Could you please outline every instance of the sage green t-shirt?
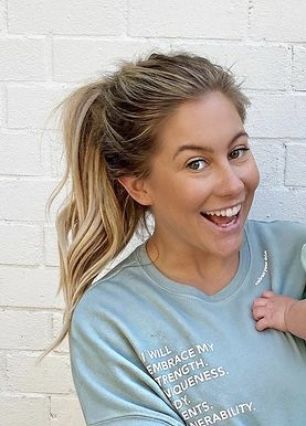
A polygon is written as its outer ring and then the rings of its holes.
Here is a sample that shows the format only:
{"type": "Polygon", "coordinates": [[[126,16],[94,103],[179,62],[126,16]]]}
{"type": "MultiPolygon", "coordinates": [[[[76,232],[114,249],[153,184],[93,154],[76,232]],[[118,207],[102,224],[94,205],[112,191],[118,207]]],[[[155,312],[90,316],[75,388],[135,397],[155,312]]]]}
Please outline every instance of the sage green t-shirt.
{"type": "Polygon", "coordinates": [[[306,275],[301,263],[301,249],[306,240],[306,224],[281,221],[267,222],[247,221],[244,242],[240,252],[239,268],[233,280],[222,290],[211,296],[190,284],[178,283],[164,276],[150,261],[144,245],[140,246],[108,274],[94,283],[86,292],[78,304],[74,313],[70,337],[71,360],[74,382],[87,424],[93,426],[111,425],[120,426],[184,425],[195,426],[219,425],[230,426],[306,426],[306,345],[304,340],[276,330],[256,331],[251,309],[254,299],[267,289],[299,299],[305,298],[306,275]]]}

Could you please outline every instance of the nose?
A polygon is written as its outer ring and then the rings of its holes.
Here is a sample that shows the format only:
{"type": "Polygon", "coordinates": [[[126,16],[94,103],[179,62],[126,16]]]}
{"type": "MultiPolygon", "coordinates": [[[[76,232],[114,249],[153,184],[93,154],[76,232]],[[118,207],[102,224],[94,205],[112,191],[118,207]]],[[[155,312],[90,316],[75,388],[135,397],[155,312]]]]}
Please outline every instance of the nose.
{"type": "Polygon", "coordinates": [[[226,197],[231,197],[233,198],[239,196],[243,192],[244,188],[244,183],[241,177],[241,173],[239,173],[239,169],[228,162],[221,165],[218,170],[218,175],[216,184],[215,188],[216,192],[219,196],[226,197]]]}

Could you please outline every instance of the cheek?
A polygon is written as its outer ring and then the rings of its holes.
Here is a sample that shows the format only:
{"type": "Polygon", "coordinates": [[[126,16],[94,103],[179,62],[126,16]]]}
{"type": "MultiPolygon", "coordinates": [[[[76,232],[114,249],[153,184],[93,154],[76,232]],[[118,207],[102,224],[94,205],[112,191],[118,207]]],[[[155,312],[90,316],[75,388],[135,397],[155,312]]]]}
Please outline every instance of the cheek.
{"type": "Polygon", "coordinates": [[[155,208],[160,211],[164,210],[168,210],[168,212],[183,213],[189,210],[194,210],[199,208],[207,197],[207,185],[198,179],[191,179],[186,177],[183,179],[174,180],[168,179],[168,181],[161,182],[157,192],[155,192],[155,208]]]}
{"type": "Polygon", "coordinates": [[[252,182],[253,190],[255,191],[258,186],[260,181],[260,177],[259,170],[254,160],[252,171],[252,182]]]}
{"type": "Polygon", "coordinates": [[[246,166],[244,170],[243,179],[243,180],[249,191],[255,191],[258,185],[259,185],[260,177],[258,168],[254,159],[252,159],[246,166]]]}

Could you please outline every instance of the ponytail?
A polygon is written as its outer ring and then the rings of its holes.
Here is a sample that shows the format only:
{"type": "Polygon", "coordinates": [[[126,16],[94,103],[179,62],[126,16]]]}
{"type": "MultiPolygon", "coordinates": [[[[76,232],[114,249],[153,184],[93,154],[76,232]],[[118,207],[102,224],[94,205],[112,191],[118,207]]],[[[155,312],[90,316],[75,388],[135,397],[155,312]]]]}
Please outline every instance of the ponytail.
{"type": "Polygon", "coordinates": [[[138,209],[134,202],[118,183],[110,178],[103,152],[104,126],[103,84],[95,84],[78,89],[63,102],[63,128],[66,157],[66,168],[64,176],[52,193],[47,204],[48,211],[54,199],[71,177],[70,192],[56,218],[56,227],[60,266],[60,280],[57,295],[61,290],[64,296],[65,306],[63,321],[63,328],[57,338],[46,350],[41,356],[40,360],[61,343],[69,331],[73,312],[82,295],[105,266],[117,256],[127,244],[136,230],[139,219],[138,209]]]}

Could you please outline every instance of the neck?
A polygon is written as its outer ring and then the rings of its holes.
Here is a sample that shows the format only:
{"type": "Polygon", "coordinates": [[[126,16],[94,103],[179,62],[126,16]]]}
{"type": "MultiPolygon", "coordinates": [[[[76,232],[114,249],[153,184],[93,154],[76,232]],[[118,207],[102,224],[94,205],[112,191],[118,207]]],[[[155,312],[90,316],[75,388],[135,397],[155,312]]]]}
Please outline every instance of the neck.
{"type": "Polygon", "coordinates": [[[238,270],[239,262],[239,251],[229,258],[208,255],[200,251],[195,250],[188,252],[175,248],[167,248],[153,239],[153,237],[147,241],[146,247],[148,255],[153,263],[164,275],[173,280],[182,284],[187,284],[198,288],[207,294],[212,295],[223,289],[233,278],[238,270]]]}

